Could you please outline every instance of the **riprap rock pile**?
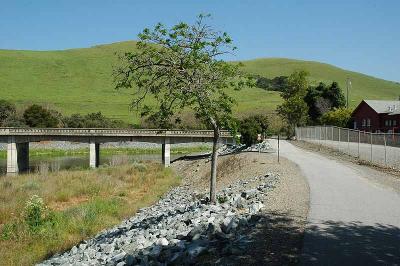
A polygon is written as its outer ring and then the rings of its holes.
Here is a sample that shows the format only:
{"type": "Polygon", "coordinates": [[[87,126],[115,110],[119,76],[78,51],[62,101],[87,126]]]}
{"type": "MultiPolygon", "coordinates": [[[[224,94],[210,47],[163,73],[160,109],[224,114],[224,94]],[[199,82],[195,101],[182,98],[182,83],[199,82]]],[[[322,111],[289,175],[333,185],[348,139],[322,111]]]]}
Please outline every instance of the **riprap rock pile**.
{"type": "Polygon", "coordinates": [[[256,225],[261,216],[257,215],[264,205],[265,193],[272,189],[279,179],[279,175],[267,174],[238,181],[218,193],[218,201],[216,205],[209,204],[204,196],[194,194],[190,186],[180,186],[172,189],[157,203],[150,207],[141,209],[135,216],[116,227],[102,232],[94,238],[83,242],[64,254],[56,255],[40,265],[181,265],[185,265],[199,263],[203,254],[207,253],[216,257],[230,256],[243,254],[251,241],[247,236],[246,232],[256,225]]]}

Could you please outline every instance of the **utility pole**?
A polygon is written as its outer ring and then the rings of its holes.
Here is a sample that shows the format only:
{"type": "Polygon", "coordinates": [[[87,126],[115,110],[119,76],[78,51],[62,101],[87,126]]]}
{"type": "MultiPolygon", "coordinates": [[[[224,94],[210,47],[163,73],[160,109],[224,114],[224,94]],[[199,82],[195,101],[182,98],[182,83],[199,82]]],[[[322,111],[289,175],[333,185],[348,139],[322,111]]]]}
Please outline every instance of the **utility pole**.
{"type": "Polygon", "coordinates": [[[351,86],[351,82],[349,76],[347,79],[347,89],[346,104],[346,108],[349,108],[349,87],[351,86]]]}

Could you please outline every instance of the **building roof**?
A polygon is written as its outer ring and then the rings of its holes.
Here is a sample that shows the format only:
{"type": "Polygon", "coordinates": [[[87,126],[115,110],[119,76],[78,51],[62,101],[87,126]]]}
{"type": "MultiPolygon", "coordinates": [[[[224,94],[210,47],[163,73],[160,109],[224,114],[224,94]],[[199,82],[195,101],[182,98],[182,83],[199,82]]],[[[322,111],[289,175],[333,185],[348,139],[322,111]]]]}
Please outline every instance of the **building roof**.
{"type": "Polygon", "coordinates": [[[400,101],[396,101],[378,100],[364,100],[364,102],[368,104],[374,111],[380,114],[382,113],[386,113],[391,115],[395,115],[400,114],[400,101]]]}

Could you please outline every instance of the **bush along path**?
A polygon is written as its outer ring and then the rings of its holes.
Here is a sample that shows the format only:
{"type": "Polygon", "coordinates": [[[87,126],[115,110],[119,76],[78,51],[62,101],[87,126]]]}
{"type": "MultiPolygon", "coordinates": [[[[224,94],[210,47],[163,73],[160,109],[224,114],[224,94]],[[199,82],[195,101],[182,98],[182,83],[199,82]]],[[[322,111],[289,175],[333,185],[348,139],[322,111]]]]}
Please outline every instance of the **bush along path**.
{"type": "Polygon", "coordinates": [[[279,175],[268,173],[264,175],[238,180],[218,193],[218,203],[214,205],[207,204],[207,198],[193,192],[193,188],[189,185],[182,185],[171,190],[157,203],[150,207],[141,209],[135,216],[116,227],[102,232],[92,239],[83,242],[63,254],[58,254],[39,265],[181,265],[210,263],[223,264],[234,262],[235,257],[246,253],[252,241],[247,235],[260,221],[261,217],[258,213],[263,208],[268,191],[272,190],[279,181],[279,175]]]}

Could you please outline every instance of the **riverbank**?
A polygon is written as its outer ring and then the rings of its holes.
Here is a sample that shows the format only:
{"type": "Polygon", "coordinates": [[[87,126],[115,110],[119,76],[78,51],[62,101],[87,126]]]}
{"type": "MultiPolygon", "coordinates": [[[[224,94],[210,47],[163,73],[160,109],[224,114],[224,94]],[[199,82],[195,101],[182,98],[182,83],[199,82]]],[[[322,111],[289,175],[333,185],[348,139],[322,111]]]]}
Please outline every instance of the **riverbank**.
{"type": "MultiPolygon", "coordinates": [[[[78,144],[77,146],[73,145],[68,147],[61,148],[56,145],[39,144],[41,145],[30,144],[30,156],[34,156],[55,157],[75,155],[82,155],[89,154],[89,150],[88,145],[82,145],[78,144]]],[[[144,145],[106,145],[102,146],[99,153],[105,155],[112,154],[161,154],[161,149],[160,145],[147,145],[148,143],[144,145]]],[[[186,145],[179,144],[171,145],[171,154],[179,154],[198,153],[203,152],[210,151],[211,147],[209,144],[203,143],[194,143],[192,144],[184,144],[186,145]]],[[[7,156],[7,151],[4,149],[0,151],[0,158],[5,159],[7,156]]]]}
{"type": "Polygon", "coordinates": [[[96,237],[85,241],[62,254],[57,255],[42,263],[42,265],[65,264],[109,264],[134,265],[138,264],[149,265],[163,263],[178,265],[194,264],[203,265],[239,265],[245,263],[249,265],[262,265],[267,263],[273,265],[293,265],[297,263],[301,249],[304,226],[307,217],[309,196],[308,187],[296,165],[284,159],[278,165],[275,154],[248,152],[220,157],[218,167],[219,173],[217,178],[218,202],[215,206],[207,204],[208,186],[210,163],[208,159],[181,161],[173,162],[172,167],[178,175],[182,176],[182,183],[162,197],[160,201],[150,207],[142,209],[134,216],[115,227],[101,232],[96,237]]]}
{"type": "Polygon", "coordinates": [[[0,250],[1,264],[8,265],[31,265],[55,253],[71,248],[74,244],[93,236],[101,230],[120,223],[124,218],[129,217],[136,213],[138,209],[152,204],[158,200],[164,193],[180,183],[180,179],[169,169],[164,169],[159,163],[135,164],[89,170],[65,171],[43,175],[35,174],[21,175],[17,177],[2,177],[0,181],[0,250]]]}

